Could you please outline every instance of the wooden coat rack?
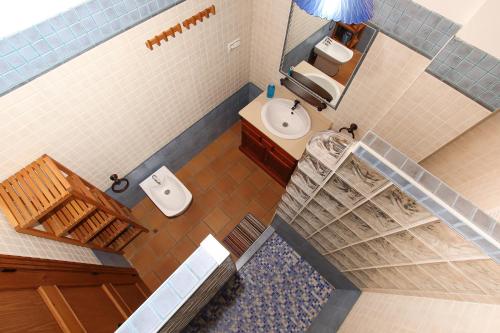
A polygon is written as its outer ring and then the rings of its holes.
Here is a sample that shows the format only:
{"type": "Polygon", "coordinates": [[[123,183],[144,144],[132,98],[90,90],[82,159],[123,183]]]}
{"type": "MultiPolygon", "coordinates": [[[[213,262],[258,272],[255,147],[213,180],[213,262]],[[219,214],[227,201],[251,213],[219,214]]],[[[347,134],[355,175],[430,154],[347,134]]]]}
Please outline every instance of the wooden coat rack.
{"type": "MultiPolygon", "coordinates": [[[[175,37],[177,33],[183,33],[182,27],[180,23],[176,24],[178,25],[173,26],[159,34],[150,39],[146,40],[145,43],[148,49],[153,50],[154,45],[160,46],[162,40],[167,41],[169,37],[175,37]]],[[[204,18],[208,18],[212,15],[216,15],[216,10],[214,5],[213,5],[201,11],[189,18],[183,21],[182,24],[186,29],[190,29],[191,24],[196,26],[198,21],[203,23],[204,18]]]]}
{"type": "Polygon", "coordinates": [[[185,28],[190,29],[191,24],[196,26],[198,21],[202,23],[204,18],[208,18],[211,16],[209,15],[214,15],[216,14],[216,10],[214,5],[213,5],[199,12],[191,17],[183,21],[183,23],[182,23],[185,28]]]}
{"type": "Polygon", "coordinates": [[[168,38],[171,37],[175,38],[176,37],[176,33],[182,33],[182,28],[180,24],[171,27],[160,34],[155,36],[151,39],[147,40],[145,43],[147,47],[151,50],[153,50],[153,45],[155,44],[159,46],[161,45],[161,40],[168,41],[168,38]]]}

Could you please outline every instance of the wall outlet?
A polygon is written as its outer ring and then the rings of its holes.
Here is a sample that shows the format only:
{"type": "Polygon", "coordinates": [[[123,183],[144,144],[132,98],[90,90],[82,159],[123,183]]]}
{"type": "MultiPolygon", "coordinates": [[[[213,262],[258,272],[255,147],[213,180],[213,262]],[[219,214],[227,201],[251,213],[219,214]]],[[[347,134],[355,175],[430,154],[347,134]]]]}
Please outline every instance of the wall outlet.
{"type": "Polygon", "coordinates": [[[241,44],[240,38],[238,38],[227,44],[227,52],[229,53],[233,50],[239,47],[241,44]]]}

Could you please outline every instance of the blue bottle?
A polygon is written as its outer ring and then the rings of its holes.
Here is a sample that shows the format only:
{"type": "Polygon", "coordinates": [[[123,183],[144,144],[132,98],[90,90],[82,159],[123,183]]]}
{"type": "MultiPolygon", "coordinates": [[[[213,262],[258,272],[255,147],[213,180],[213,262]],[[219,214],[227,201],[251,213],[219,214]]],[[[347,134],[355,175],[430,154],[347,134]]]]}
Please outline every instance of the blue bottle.
{"type": "Polygon", "coordinates": [[[267,98],[273,98],[275,93],[275,85],[273,84],[269,84],[267,88],[267,98]]]}

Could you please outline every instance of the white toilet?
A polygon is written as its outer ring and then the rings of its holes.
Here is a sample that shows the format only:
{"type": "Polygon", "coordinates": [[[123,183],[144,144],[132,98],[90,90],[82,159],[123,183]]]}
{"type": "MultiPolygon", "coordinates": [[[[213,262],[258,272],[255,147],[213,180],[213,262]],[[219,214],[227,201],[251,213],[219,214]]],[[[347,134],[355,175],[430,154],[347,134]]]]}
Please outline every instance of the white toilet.
{"type": "Polygon", "coordinates": [[[164,214],[168,217],[173,217],[182,214],[188,207],[192,200],[192,194],[184,185],[169,169],[163,166],[160,169],[140,183],[140,187],[144,190],[147,195],[164,214]]]}

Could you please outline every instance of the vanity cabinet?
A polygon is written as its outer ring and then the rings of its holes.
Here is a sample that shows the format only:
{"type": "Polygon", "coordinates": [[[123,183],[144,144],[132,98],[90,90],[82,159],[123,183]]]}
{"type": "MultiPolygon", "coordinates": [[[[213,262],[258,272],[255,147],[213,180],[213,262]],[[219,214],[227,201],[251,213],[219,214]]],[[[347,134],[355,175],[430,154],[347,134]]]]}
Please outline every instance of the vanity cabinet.
{"type": "Polygon", "coordinates": [[[240,150],[257,164],[280,184],[286,186],[298,162],[294,158],[247,121],[242,118],[242,139],[240,147],[240,150]]]}

